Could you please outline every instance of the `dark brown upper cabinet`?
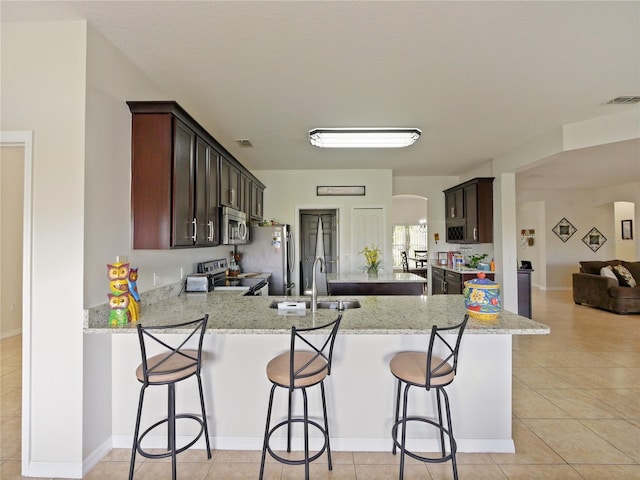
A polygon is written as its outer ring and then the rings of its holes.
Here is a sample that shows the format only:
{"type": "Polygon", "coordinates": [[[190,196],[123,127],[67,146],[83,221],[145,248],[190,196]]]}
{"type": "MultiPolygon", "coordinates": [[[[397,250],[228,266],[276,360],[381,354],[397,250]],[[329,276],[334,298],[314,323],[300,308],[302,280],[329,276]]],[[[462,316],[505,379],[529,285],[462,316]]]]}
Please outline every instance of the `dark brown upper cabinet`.
{"type": "MultiPolygon", "coordinates": [[[[131,193],[134,249],[157,249],[219,246],[219,209],[222,184],[223,158],[237,170],[238,186],[241,173],[264,189],[262,184],[238,162],[205,130],[185,111],[174,101],[162,102],[127,102],[132,113],[132,176],[131,193]]],[[[238,187],[236,191],[238,205],[240,191],[238,187]]]]}
{"type": "Polygon", "coordinates": [[[480,177],[468,181],[444,191],[445,197],[445,204],[446,242],[451,243],[493,243],[493,177],[480,177]]]}

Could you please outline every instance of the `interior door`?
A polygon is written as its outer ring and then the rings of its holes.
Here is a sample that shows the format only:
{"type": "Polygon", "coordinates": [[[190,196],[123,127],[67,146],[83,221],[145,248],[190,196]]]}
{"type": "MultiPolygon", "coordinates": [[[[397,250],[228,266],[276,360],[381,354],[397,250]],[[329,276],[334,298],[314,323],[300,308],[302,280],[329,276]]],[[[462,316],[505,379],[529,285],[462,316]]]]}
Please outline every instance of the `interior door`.
{"type": "MultiPolygon", "coordinates": [[[[317,254],[318,240],[318,223],[320,218],[322,224],[323,235],[322,236],[326,273],[332,273],[337,272],[337,258],[338,254],[337,241],[337,210],[305,210],[300,212],[300,294],[311,294],[312,278],[312,269],[314,260],[317,254]]],[[[318,281],[318,293],[327,294],[326,281],[323,275],[322,281],[318,281]]]]}

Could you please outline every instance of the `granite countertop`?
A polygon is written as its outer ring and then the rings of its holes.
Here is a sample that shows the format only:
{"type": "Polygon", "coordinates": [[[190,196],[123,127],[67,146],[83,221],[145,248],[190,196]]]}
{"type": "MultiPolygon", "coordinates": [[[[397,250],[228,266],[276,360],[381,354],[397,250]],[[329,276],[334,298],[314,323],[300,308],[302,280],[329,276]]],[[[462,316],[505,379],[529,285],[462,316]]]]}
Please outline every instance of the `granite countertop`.
{"type": "Polygon", "coordinates": [[[358,273],[331,273],[327,274],[327,283],[387,283],[391,282],[396,283],[424,283],[428,280],[418,275],[412,273],[398,272],[384,273],[386,272],[379,272],[377,277],[371,278],[364,272],[358,273]]]}
{"type": "MultiPolygon", "coordinates": [[[[207,293],[182,293],[178,295],[168,295],[155,302],[142,305],[140,322],[146,326],[159,326],[193,320],[209,313],[208,334],[290,334],[291,326],[305,327],[321,325],[336,318],[337,310],[319,309],[316,313],[306,310],[303,316],[279,314],[278,308],[270,308],[271,302],[309,300],[309,297],[292,297],[270,296],[243,297],[242,292],[214,292],[207,293]]],[[[318,300],[358,299],[362,308],[345,309],[340,334],[429,334],[433,325],[454,325],[462,319],[465,313],[462,295],[436,295],[432,296],[388,296],[322,297],[318,300]]],[[[504,310],[497,319],[491,321],[470,319],[467,326],[467,334],[549,334],[550,330],[548,326],[504,310]]],[[[86,310],[85,333],[136,333],[135,323],[113,328],[108,325],[108,309],[101,306],[86,310]]]]}
{"type": "Polygon", "coordinates": [[[477,274],[481,272],[488,274],[495,274],[495,271],[485,271],[472,268],[468,267],[453,268],[445,266],[432,265],[432,268],[437,268],[457,273],[466,274],[477,274]]]}

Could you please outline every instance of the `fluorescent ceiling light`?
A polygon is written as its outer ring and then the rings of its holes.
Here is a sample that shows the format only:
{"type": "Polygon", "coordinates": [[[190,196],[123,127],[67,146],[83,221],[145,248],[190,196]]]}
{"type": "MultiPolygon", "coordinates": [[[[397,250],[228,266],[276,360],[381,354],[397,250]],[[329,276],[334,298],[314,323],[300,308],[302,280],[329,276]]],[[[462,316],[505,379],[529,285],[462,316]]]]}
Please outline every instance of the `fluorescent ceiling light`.
{"type": "Polygon", "coordinates": [[[319,128],[309,131],[309,137],[310,143],[316,147],[327,148],[400,148],[410,146],[420,137],[421,131],[416,128],[319,128]]]}

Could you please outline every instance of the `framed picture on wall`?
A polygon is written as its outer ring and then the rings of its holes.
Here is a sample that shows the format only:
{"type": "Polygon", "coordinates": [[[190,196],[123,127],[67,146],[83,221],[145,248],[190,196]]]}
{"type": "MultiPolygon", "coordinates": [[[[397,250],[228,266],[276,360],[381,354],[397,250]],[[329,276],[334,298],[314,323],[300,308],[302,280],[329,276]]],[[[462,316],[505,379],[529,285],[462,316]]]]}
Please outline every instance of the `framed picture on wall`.
{"type": "Polygon", "coordinates": [[[630,219],[626,220],[622,220],[621,223],[622,229],[621,227],[622,239],[625,240],[629,240],[633,239],[633,234],[632,221],[633,220],[630,219]]]}

